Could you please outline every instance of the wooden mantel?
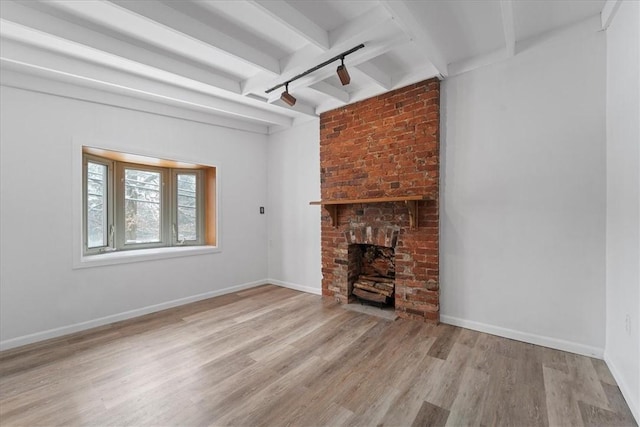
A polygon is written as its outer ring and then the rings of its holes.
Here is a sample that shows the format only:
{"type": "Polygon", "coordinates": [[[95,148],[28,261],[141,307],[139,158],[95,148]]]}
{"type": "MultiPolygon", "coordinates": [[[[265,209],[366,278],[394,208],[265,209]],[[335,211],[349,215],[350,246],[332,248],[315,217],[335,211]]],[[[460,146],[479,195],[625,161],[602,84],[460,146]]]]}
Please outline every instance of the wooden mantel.
{"type": "Polygon", "coordinates": [[[415,229],[418,225],[418,201],[432,200],[432,197],[424,195],[408,195],[405,196],[369,198],[357,199],[344,199],[328,200],[314,201],[310,202],[310,205],[322,205],[329,213],[331,217],[333,226],[338,227],[338,207],[342,205],[355,204],[370,204],[377,203],[400,202],[404,202],[408,208],[409,214],[410,228],[415,229]]]}

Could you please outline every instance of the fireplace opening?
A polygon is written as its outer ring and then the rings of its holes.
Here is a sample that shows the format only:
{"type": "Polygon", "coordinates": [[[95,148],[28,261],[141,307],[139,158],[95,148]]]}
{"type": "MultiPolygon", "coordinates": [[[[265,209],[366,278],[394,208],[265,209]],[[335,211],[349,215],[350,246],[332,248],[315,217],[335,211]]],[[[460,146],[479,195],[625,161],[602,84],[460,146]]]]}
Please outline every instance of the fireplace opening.
{"type": "Polygon", "coordinates": [[[348,246],[348,293],[350,301],[354,296],[358,302],[376,305],[380,307],[394,307],[395,295],[395,257],[393,248],[368,244],[353,244],[348,246]]]}

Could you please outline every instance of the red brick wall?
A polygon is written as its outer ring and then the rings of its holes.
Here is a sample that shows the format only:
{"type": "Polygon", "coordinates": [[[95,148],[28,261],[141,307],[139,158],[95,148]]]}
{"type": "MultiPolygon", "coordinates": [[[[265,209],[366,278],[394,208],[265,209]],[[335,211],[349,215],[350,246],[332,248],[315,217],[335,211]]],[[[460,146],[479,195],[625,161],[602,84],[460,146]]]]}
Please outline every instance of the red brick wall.
{"type": "Polygon", "coordinates": [[[365,243],[394,247],[396,256],[396,311],[399,316],[418,318],[437,322],[439,318],[438,223],[439,163],[439,80],[431,79],[322,114],[320,121],[321,199],[350,199],[413,195],[428,195],[432,200],[419,202],[419,227],[410,229],[408,211],[403,202],[375,204],[353,204],[339,207],[338,227],[332,226],[327,210],[322,211],[322,249],[323,295],[348,303],[348,245],[352,243],[365,243]]]}

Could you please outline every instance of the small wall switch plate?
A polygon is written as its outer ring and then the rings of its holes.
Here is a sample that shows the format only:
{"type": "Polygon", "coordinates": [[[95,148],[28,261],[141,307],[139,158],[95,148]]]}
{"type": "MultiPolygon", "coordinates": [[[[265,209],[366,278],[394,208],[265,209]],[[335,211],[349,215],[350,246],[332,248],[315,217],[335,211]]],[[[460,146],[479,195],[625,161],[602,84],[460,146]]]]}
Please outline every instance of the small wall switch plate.
{"type": "Polygon", "coordinates": [[[265,213],[265,209],[264,207],[260,207],[260,214],[264,214],[265,213]]]}

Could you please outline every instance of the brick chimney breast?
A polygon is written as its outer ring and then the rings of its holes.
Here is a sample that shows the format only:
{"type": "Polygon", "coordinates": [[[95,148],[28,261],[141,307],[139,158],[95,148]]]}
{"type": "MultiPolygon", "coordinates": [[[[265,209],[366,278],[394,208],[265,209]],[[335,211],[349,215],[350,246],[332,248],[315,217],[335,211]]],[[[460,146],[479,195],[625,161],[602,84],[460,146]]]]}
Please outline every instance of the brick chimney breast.
{"type": "Polygon", "coordinates": [[[418,227],[409,227],[409,209],[403,202],[371,203],[357,203],[340,206],[337,224],[335,228],[327,211],[323,207],[321,228],[323,295],[345,304],[353,301],[348,284],[348,244],[370,244],[392,248],[395,252],[395,310],[400,317],[421,319],[432,322],[439,322],[439,130],[440,82],[436,79],[430,79],[321,114],[320,121],[321,196],[323,200],[352,199],[429,195],[432,199],[418,202],[418,227]]]}

